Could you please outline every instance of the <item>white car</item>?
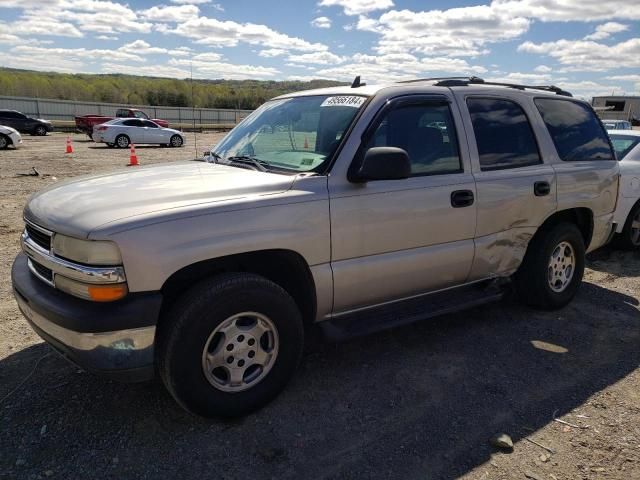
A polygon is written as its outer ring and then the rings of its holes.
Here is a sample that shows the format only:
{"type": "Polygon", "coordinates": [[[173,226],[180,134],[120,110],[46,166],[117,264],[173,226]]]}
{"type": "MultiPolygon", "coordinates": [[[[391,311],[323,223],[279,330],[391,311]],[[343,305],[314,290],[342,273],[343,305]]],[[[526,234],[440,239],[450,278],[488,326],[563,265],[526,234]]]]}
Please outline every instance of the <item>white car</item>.
{"type": "Polygon", "coordinates": [[[126,148],[131,144],[157,144],[175,147],[182,147],[185,143],[185,139],[181,131],[168,128],[164,128],[150,120],[130,118],[119,118],[94,126],[92,138],[97,143],[106,143],[108,147],[126,148]]]}
{"type": "Polygon", "coordinates": [[[5,149],[12,145],[16,148],[22,145],[22,138],[19,132],[15,129],[11,127],[0,125],[0,150],[5,149]]]}
{"type": "Polygon", "coordinates": [[[616,211],[614,220],[617,224],[616,233],[614,243],[622,248],[631,249],[640,249],[640,130],[622,130],[608,132],[620,163],[620,172],[621,176],[616,211]]]}
{"type": "Polygon", "coordinates": [[[632,130],[632,126],[630,122],[622,120],[602,120],[603,124],[607,130],[632,130]]]}

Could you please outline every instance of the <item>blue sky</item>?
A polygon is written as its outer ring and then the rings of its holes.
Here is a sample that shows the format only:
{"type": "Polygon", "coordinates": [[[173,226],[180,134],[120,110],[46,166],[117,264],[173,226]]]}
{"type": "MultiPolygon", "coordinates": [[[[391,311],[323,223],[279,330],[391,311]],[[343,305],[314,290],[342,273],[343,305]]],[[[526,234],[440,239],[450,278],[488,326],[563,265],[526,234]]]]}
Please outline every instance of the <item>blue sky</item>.
{"type": "Polygon", "coordinates": [[[640,0],[501,0],[469,1],[361,0],[299,0],[293,1],[225,0],[0,0],[0,66],[50,71],[142,74],[186,78],[193,66],[194,78],[321,79],[351,80],[357,73],[370,83],[417,77],[473,74],[489,79],[535,84],[557,84],[583,97],[600,94],[640,94],[640,0]]]}

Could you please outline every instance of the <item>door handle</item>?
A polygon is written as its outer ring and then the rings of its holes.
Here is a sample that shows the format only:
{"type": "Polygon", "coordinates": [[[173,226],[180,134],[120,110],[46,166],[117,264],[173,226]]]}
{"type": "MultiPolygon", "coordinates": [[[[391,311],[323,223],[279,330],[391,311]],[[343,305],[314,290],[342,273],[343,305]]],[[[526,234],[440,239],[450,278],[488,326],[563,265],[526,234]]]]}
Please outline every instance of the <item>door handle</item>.
{"type": "Polygon", "coordinates": [[[469,206],[473,205],[474,201],[474,193],[470,190],[459,190],[451,193],[451,205],[455,208],[460,208],[469,206]]]}
{"type": "Polygon", "coordinates": [[[539,181],[534,183],[534,192],[535,196],[546,196],[550,194],[551,190],[551,188],[549,182],[545,181],[539,181]]]}

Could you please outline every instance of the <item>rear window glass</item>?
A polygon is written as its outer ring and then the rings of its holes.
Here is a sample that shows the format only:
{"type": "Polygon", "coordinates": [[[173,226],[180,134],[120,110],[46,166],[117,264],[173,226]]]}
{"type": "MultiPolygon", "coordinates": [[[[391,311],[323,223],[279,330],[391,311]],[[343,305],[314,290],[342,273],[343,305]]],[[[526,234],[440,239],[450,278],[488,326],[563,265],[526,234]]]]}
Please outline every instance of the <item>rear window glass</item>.
{"type": "Polygon", "coordinates": [[[592,109],[585,104],[568,100],[546,98],[544,99],[536,99],[535,103],[544,121],[561,160],[567,161],[613,160],[615,158],[606,133],[592,109]]]}
{"type": "Polygon", "coordinates": [[[510,100],[490,98],[479,98],[469,97],[467,101],[477,145],[480,163],[482,170],[490,170],[521,167],[541,163],[541,159],[533,132],[528,119],[521,106],[510,100]]]}
{"type": "Polygon", "coordinates": [[[640,142],[640,136],[622,136],[616,135],[611,137],[611,141],[617,157],[619,161],[620,160],[624,159],[627,154],[640,142]]]}

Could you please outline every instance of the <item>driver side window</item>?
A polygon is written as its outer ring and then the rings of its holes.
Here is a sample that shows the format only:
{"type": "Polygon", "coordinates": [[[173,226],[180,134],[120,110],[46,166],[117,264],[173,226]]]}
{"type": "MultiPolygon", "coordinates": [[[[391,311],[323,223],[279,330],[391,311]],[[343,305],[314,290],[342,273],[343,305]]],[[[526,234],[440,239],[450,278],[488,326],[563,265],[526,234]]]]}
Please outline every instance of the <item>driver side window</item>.
{"type": "Polygon", "coordinates": [[[411,164],[411,176],[436,175],[462,172],[455,124],[448,105],[444,104],[411,104],[397,107],[386,113],[366,145],[366,149],[374,147],[396,147],[405,150],[409,156],[411,164]]]}

